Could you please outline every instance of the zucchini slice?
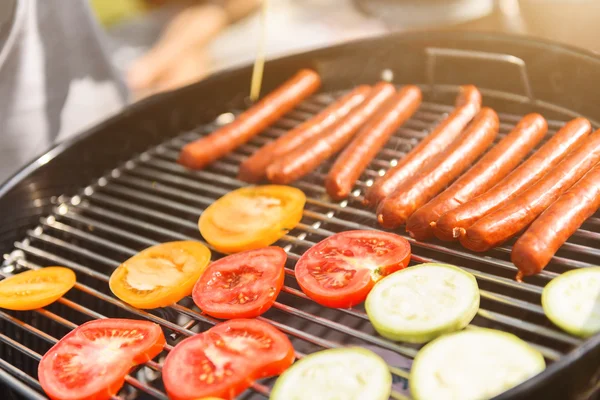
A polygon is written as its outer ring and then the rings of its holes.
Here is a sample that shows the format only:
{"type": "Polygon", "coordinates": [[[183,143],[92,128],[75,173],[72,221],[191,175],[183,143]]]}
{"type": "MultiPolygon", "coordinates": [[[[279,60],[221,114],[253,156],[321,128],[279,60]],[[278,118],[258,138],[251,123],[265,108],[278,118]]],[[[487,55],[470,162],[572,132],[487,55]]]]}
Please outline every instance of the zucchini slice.
{"type": "Polygon", "coordinates": [[[309,399],[328,400],[388,400],[391,392],[392,377],[387,365],[381,357],[369,350],[357,347],[351,347],[325,350],[309,355],[295,363],[279,377],[274,386],[269,400],[305,400],[309,399]]]}
{"type": "Polygon", "coordinates": [[[486,328],[473,328],[443,336],[424,346],[415,357],[410,374],[409,381],[411,393],[414,400],[429,400],[450,399],[473,400],[489,399],[517,385],[544,370],[545,362],[541,353],[513,334],[486,328]]]}
{"type": "Polygon", "coordinates": [[[393,273],[376,284],[367,297],[365,306],[369,319],[378,333],[382,336],[392,340],[414,343],[424,343],[446,333],[462,329],[473,319],[479,307],[480,297],[477,281],[474,276],[453,265],[432,263],[418,265],[393,273]]]}
{"type": "Polygon", "coordinates": [[[547,284],[542,293],[542,306],[547,317],[556,325],[570,334],[585,338],[600,332],[600,267],[590,267],[569,271],[555,278],[547,284]]]}

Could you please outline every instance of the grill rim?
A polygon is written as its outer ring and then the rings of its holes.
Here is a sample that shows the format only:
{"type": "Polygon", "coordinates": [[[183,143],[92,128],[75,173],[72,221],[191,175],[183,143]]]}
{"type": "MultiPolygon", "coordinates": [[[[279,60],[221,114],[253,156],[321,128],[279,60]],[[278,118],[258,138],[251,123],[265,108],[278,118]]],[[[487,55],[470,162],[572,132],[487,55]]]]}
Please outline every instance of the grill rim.
{"type": "MultiPolygon", "coordinates": [[[[79,144],[88,143],[90,138],[101,134],[125,117],[130,117],[134,119],[154,106],[161,106],[184,95],[190,95],[200,89],[224,82],[234,74],[241,76],[248,75],[250,66],[234,68],[222,71],[202,82],[175,91],[154,96],[128,107],[120,113],[74,138],[55,146],[47,152],[40,156],[9,178],[0,188],[0,203],[10,195],[12,190],[25,183],[26,179],[35,173],[51,170],[54,161],[62,156],[79,144]]],[[[468,42],[472,35],[478,35],[479,39],[489,40],[512,41],[525,45],[535,45],[548,48],[548,51],[561,51],[578,57],[585,58],[597,65],[594,67],[600,71],[600,55],[549,41],[512,35],[484,33],[478,34],[463,32],[424,32],[405,33],[360,40],[289,56],[270,61],[268,65],[282,63],[293,66],[297,69],[304,65],[311,67],[310,60],[324,56],[333,51],[352,50],[357,44],[375,46],[382,41],[388,42],[397,39],[409,40],[413,38],[424,39],[450,36],[450,40],[464,40],[468,42]]],[[[566,354],[547,368],[543,373],[496,397],[497,399],[512,398],[526,398],[568,369],[572,369],[582,364],[585,358],[600,351],[600,334],[584,341],[577,349],[566,354]]],[[[269,81],[265,90],[269,90],[279,78],[269,81]]],[[[77,187],[83,187],[93,179],[88,179],[84,184],[73,184],[77,187]]],[[[220,104],[224,109],[232,108],[225,102],[220,104]]],[[[128,150],[129,158],[137,152],[128,150]]],[[[15,239],[19,239],[24,235],[16,235],[15,239]]],[[[41,210],[40,215],[49,214],[41,210]]],[[[56,191],[55,196],[63,193],[56,191]]],[[[108,162],[113,167],[116,163],[108,162]]],[[[37,223],[28,227],[34,228],[37,223]]],[[[270,76],[277,76],[276,72],[270,76]]],[[[95,177],[101,175],[93,173],[95,177]]]]}

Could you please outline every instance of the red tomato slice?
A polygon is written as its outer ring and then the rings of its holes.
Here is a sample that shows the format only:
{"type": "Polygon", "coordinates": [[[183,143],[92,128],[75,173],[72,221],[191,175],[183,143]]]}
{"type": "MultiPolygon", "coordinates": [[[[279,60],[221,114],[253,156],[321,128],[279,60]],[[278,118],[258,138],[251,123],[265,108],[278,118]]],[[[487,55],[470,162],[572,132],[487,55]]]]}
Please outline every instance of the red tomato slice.
{"type": "Polygon", "coordinates": [[[284,281],[284,267],[287,257],[285,251],[278,247],[269,247],[240,253],[225,257],[213,263],[207,268],[194,287],[192,295],[195,303],[202,311],[216,318],[226,319],[235,318],[250,318],[258,316],[267,311],[274,303],[280,291],[284,281]]]}
{"type": "Polygon", "coordinates": [[[356,230],[339,233],[325,239],[306,251],[298,261],[295,267],[295,275],[298,283],[303,291],[316,302],[327,307],[342,308],[351,307],[364,301],[375,283],[385,276],[391,273],[406,267],[410,261],[411,251],[409,242],[398,235],[379,231],[356,230]]]}
{"type": "Polygon", "coordinates": [[[294,357],[294,351],[292,345],[286,336],[268,323],[252,319],[236,319],[219,324],[205,332],[186,339],[177,345],[166,358],[162,371],[163,381],[169,397],[174,400],[191,400],[206,397],[217,397],[227,399],[232,399],[249,387],[254,380],[264,377],[280,374],[292,364],[294,357]]]}
{"type": "Polygon", "coordinates": [[[247,358],[256,368],[256,372],[252,377],[256,379],[280,374],[290,366],[294,359],[294,349],[288,337],[270,324],[254,319],[235,319],[217,325],[209,331],[219,335],[224,341],[229,349],[247,358]]]}
{"type": "Polygon", "coordinates": [[[168,355],[163,366],[162,376],[164,384],[170,399],[179,400],[196,399],[211,396],[216,396],[229,399],[244,391],[252,383],[247,371],[250,367],[246,358],[234,352],[230,351],[220,338],[208,331],[188,338],[179,343],[168,355]]]}
{"type": "Polygon", "coordinates": [[[87,322],[66,335],[43,356],[38,368],[39,381],[47,395],[53,400],[99,400],[108,399],[119,391],[129,370],[135,365],[145,362],[153,358],[161,352],[165,343],[165,339],[160,326],[152,322],[122,319],[105,319],[87,322]]]}

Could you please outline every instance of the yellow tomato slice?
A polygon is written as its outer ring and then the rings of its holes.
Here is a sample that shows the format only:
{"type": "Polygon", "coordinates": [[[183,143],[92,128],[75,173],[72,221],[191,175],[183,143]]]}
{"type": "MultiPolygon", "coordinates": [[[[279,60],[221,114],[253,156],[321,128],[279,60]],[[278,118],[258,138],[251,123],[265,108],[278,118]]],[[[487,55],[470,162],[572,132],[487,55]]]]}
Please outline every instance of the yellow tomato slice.
{"type": "Polygon", "coordinates": [[[225,253],[232,253],[266,247],[277,241],[300,222],[306,198],[303,192],[296,188],[280,185],[265,185],[244,187],[231,192],[220,198],[203,212],[199,220],[199,229],[204,239],[218,250],[225,253]]]}
{"type": "Polygon", "coordinates": [[[0,308],[15,310],[31,310],[43,307],[52,303],[61,297],[73,287],[76,281],[75,273],[70,269],[62,267],[48,267],[40,269],[27,271],[0,281],[0,308]]]}
{"type": "Polygon", "coordinates": [[[177,241],[156,245],[144,250],[121,264],[112,274],[109,281],[110,288],[114,295],[123,301],[137,308],[148,309],[167,306],[175,303],[191,293],[194,285],[206,268],[210,261],[211,254],[209,249],[201,243],[192,241],[177,241]]]}

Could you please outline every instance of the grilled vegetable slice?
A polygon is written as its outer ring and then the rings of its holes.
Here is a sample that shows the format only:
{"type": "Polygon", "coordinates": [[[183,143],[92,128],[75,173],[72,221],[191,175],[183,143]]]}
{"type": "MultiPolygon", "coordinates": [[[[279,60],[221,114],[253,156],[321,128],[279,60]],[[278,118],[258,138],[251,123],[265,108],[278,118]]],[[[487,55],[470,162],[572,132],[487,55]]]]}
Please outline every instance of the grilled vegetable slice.
{"type": "Polygon", "coordinates": [[[110,277],[109,285],[112,292],[123,301],[135,307],[149,309],[166,306],[175,303],[191,293],[195,283],[204,271],[210,261],[211,251],[200,242],[190,241],[178,241],[160,244],[144,250],[126,261],[117,268],[110,277]]]}
{"type": "Polygon", "coordinates": [[[283,285],[284,279],[284,268],[287,256],[283,249],[273,246],[265,248],[234,254],[223,258],[211,264],[200,278],[194,287],[192,296],[195,303],[202,311],[216,318],[226,319],[235,318],[251,318],[256,317],[267,311],[274,303],[283,285]]]}
{"type": "Polygon", "coordinates": [[[227,399],[232,399],[249,387],[254,380],[279,374],[292,364],[294,357],[294,350],[287,336],[268,323],[253,319],[234,319],[219,324],[205,332],[186,339],[177,345],[168,355],[163,366],[162,376],[169,398],[175,400],[194,400],[212,396],[227,399]]]}
{"type": "Polygon", "coordinates": [[[306,251],[295,265],[295,276],[302,290],[312,299],[322,305],[329,307],[349,307],[363,302],[375,283],[385,276],[407,266],[410,260],[411,250],[410,245],[407,240],[395,234],[371,230],[356,230],[335,234],[325,239],[306,251]]]}
{"type": "Polygon", "coordinates": [[[310,355],[297,362],[277,379],[271,394],[270,400],[304,400],[309,399],[332,400],[342,399],[347,400],[387,400],[391,394],[392,377],[387,365],[384,360],[370,350],[356,347],[324,350],[310,355]]]}
{"type": "Polygon", "coordinates": [[[47,306],[60,298],[73,287],[76,281],[75,273],[71,269],[60,267],[47,267],[40,269],[23,272],[0,281],[0,308],[15,310],[31,310],[47,306]]]}
{"type": "Polygon", "coordinates": [[[233,191],[223,196],[205,210],[199,218],[199,231],[206,240],[219,251],[226,253],[234,253],[269,246],[278,240],[297,225],[301,219],[306,198],[303,192],[293,187],[278,185],[266,185],[244,187],[233,191]]]}
{"type": "Polygon", "coordinates": [[[41,360],[38,369],[39,382],[46,393],[51,399],[70,400],[101,400],[108,399],[120,389],[129,370],[134,366],[152,359],[161,352],[165,343],[165,339],[160,326],[152,322],[123,319],[101,319],[83,324],[66,335],[45,354],[41,360]]]}
{"type": "Polygon", "coordinates": [[[557,326],[571,334],[582,337],[589,337],[600,331],[600,267],[589,267],[566,272],[552,280],[544,289],[542,295],[542,306],[547,317],[557,326]]]}
{"type": "Polygon", "coordinates": [[[385,278],[376,284],[367,298],[365,306],[370,320],[379,334],[389,339],[414,343],[424,343],[442,334],[462,329],[472,320],[478,310],[480,298],[477,282],[473,276],[457,267],[447,264],[427,263],[414,266],[395,273],[385,278]]]}
{"type": "Polygon", "coordinates": [[[424,346],[416,356],[412,366],[409,379],[411,393],[414,400],[428,400],[451,399],[472,400],[489,399],[517,385],[544,370],[545,362],[541,353],[514,335],[496,330],[481,328],[473,328],[443,336],[424,346]]]}

